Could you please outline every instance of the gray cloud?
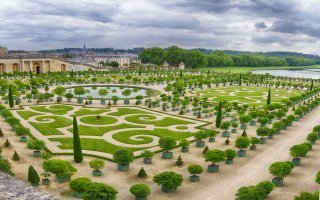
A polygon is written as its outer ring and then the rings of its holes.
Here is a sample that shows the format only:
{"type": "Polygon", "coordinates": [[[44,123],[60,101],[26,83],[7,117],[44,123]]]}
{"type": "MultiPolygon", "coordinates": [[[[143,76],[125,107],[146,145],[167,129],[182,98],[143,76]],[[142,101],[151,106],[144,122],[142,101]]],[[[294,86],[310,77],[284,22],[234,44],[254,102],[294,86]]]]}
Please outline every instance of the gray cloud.
{"type": "Polygon", "coordinates": [[[212,0],[174,0],[170,1],[148,0],[119,0],[115,1],[107,0],[57,0],[53,1],[45,0],[11,0],[0,3],[0,27],[0,36],[1,46],[7,46],[11,49],[45,49],[69,47],[80,47],[85,42],[90,47],[106,47],[127,48],[139,46],[158,46],[165,47],[171,45],[178,45],[188,48],[201,48],[247,50],[257,51],[278,50],[302,51],[308,53],[318,53],[319,40],[320,16],[316,14],[320,8],[317,0],[212,0]]]}

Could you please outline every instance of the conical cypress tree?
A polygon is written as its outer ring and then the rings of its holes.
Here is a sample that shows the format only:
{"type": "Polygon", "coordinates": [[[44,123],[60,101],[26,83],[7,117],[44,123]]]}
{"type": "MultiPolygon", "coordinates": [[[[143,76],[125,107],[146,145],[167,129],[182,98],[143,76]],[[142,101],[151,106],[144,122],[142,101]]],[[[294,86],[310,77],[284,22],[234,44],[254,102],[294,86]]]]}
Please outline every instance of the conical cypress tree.
{"type": "Polygon", "coordinates": [[[28,176],[28,181],[34,186],[38,186],[40,181],[40,178],[38,174],[32,165],[30,167],[29,165],[28,176]]]}
{"type": "Polygon", "coordinates": [[[242,78],[240,73],[239,80],[239,86],[243,85],[242,84],[242,78]]]}
{"type": "Polygon", "coordinates": [[[219,128],[221,124],[222,118],[222,104],[220,100],[219,104],[218,111],[216,119],[216,127],[219,128]]]}
{"type": "Polygon", "coordinates": [[[0,137],[3,137],[4,135],[2,129],[0,129],[0,137]]]}
{"type": "Polygon", "coordinates": [[[17,152],[15,150],[13,157],[14,162],[15,161],[19,161],[20,159],[20,158],[17,152]]]}
{"type": "Polygon", "coordinates": [[[139,171],[137,176],[140,178],[143,178],[147,176],[147,175],[143,167],[141,167],[140,171],[139,171]]]}
{"type": "Polygon", "coordinates": [[[11,145],[11,144],[7,138],[4,144],[5,147],[10,147],[11,145]]]}
{"type": "Polygon", "coordinates": [[[78,130],[77,120],[75,116],[74,115],[73,122],[73,147],[74,159],[76,163],[81,163],[83,159],[81,144],[81,143],[78,130]]]}
{"type": "Polygon", "coordinates": [[[13,97],[11,85],[9,85],[9,90],[8,94],[9,100],[9,105],[11,109],[14,105],[13,98],[13,97]]]}
{"type": "Polygon", "coordinates": [[[246,137],[247,137],[247,135],[246,130],[244,130],[241,136],[246,137]]]}
{"type": "Polygon", "coordinates": [[[206,145],[202,153],[203,154],[205,154],[209,149],[207,145],[206,145]]]}
{"type": "Polygon", "coordinates": [[[271,101],[271,89],[268,90],[267,104],[268,105],[270,105],[271,101]]]}
{"type": "Polygon", "coordinates": [[[313,80],[312,80],[310,88],[310,91],[313,90],[314,83],[313,80]]]}
{"type": "Polygon", "coordinates": [[[226,140],[225,139],[225,144],[228,145],[230,144],[230,141],[228,136],[226,140]]]}

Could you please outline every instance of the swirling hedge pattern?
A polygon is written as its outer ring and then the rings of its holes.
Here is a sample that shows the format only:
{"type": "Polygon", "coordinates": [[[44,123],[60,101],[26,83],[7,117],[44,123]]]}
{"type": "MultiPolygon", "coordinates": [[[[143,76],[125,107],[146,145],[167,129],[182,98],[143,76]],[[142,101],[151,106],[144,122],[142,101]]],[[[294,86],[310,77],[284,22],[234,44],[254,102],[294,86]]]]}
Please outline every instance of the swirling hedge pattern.
{"type": "Polygon", "coordinates": [[[187,121],[178,119],[171,117],[161,117],[149,114],[147,115],[133,115],[125,117],[125,120],[129,122],[140,124],[151,124],[160,127],[165,127],[173,125],[195,124],[194,123],[187,121]]]}
{"type": "Polygon", "coordinates": [[[63,135],[57,129],[57,128],[61,128],[72,125],[72,121],[69,119],[64,117],[58,116],[38,116],[40,117],[35,117],[33,122],[30,122],[30,124],[34,127],[40,132],[44,135],[63,135]]]}

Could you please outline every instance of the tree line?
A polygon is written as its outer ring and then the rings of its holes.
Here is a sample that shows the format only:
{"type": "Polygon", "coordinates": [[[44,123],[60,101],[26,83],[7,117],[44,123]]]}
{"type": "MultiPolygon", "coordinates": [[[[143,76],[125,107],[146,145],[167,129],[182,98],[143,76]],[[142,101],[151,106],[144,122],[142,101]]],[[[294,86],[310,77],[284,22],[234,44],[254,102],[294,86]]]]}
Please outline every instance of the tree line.
{"type": "Polygon", "coordinates": [[[259,67],[266,66],[264,67],[273,66],[305,66],[312,65],[316,64],[316,60],[307,58],[303,58],[291,56],[285,57],[268,56],[251,54],[230,55],[225,53],[222,51],[214,51],[210,53],[205,53],[199,50],[189,50],[181,48],[177,46],[171,46],[170,48],[164,49],[157,47],[147,48],[141,51],[140,56],[142,63],[148,63],[157,65],[161,65],[165,62],[172,66],[176,66],[183,62],[187,67],[191,68],[214,67],[259,67]]]}

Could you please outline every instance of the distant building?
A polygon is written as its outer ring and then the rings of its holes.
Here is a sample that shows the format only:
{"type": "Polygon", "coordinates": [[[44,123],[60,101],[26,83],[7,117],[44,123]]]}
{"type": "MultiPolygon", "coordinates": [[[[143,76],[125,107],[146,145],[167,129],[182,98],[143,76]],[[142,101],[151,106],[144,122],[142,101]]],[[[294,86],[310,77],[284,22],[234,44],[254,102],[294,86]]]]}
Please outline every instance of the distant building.
{"type": "Polygon", "coordinates": [[[114,61],[120,64],[118,65],[121,67],[128,65],[129,67],[130,63],[140,63],[140,59],[139,59],[138,55],[132,54],[121,54],[114,53],[110,54],[96,54],[94,57],[96,63],[101,63],[101,62],[105,63],[109,63],[113,61],[114,61]]]}
{"type": "Polygon", "coordinates": [[[0,45],[0,53],[1,55],[6,54],[8,54],[8,49],[5,47],[1,47],[0,45]]]}
{"type": "Polygon", "coordinates": [[[185,64],[182,62],[181,62],[178,67],[179,67],[180,70],[184,70],[185,68],[185,64]]]}

